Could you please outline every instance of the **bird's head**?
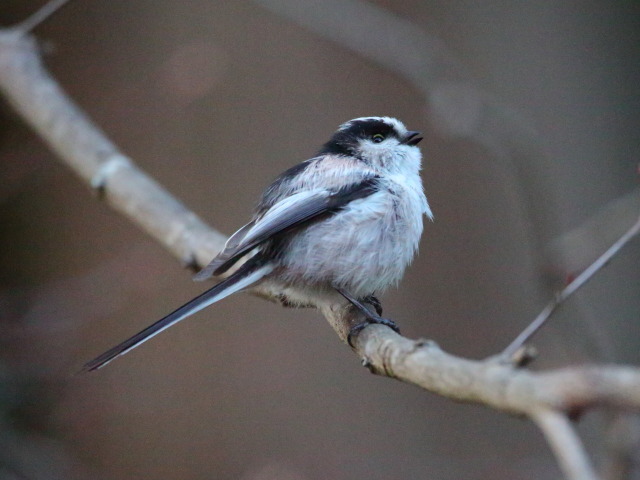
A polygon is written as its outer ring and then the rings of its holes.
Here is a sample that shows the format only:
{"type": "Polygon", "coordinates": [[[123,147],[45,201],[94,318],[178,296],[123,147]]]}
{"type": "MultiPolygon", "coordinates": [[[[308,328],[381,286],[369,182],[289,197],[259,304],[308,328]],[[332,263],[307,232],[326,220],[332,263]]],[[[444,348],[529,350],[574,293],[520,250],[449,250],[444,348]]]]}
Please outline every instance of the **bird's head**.
{"type": "Polygon", "coordinates": [[[419,168],[421,156],[420,151],[417,145],[422,139],[419,132],[409,131],[401,121],[390,117],[361,117],[349,121],[341,125],[329,141],[323,147],[319,154],[329,154],[355,157],[359,160],[375,168],[392,171],[407,168],[419,168]]]}

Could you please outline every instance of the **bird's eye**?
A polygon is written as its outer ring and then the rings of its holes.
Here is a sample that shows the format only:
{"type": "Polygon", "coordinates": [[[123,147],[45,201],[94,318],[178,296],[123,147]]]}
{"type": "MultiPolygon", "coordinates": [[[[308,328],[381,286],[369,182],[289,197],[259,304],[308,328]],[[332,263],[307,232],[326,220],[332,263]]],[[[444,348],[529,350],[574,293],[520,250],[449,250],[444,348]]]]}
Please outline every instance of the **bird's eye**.
{"type": "Polygon", "coordinates": [[[380,134],[376,134],[372,136],[372,139],[374,143],[380,143],[385,139],[384,135],[380,134]]]}

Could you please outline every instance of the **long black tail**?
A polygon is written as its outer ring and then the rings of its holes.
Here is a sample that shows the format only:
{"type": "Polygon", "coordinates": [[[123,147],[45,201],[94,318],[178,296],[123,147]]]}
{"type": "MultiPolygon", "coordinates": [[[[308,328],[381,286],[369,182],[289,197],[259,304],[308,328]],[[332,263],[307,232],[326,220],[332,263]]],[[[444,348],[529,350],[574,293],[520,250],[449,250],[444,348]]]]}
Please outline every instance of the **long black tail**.
{"type": "Polygon", "coordinates": [[[130,338],[110,349],[84,365],[82,371],[92,371],[102,368],[117,357],[126,353],[178,322],[214,303],[254,283],[272,271],[273,267],[250,260],[232,275],[166,316],[146,328],[130,338]]]}

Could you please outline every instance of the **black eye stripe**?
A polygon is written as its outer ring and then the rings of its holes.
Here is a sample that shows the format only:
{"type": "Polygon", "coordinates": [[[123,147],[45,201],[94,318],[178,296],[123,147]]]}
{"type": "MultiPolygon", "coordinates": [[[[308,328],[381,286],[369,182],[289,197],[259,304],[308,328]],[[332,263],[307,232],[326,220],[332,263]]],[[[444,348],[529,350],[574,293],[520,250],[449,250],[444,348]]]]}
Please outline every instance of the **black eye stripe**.
{"type": "Polygon", "coordinates": [[[399,139],[398,133],[393,126],[380,119],[367,118],[350,122],[346,127],[336,132],[329,142],[325,144],[318,154],[326,154],[328,153],[346,155],[358,155],[359,144],[363,140],[367,140],[380,143],[374,139],[374,135],[382,135],[384,140],[391,137],[399,139]]]}
{"type": "Polygon", "coordinates": [[[372,138],[376,135],[381,135],[385,138],[392,136],[397,136],[397,134],[392,126],[385,122],[380,120],[364,120],[355,122],[349,127],[347,131],[351,131],[355,136],[362,138],[372,138]]]}

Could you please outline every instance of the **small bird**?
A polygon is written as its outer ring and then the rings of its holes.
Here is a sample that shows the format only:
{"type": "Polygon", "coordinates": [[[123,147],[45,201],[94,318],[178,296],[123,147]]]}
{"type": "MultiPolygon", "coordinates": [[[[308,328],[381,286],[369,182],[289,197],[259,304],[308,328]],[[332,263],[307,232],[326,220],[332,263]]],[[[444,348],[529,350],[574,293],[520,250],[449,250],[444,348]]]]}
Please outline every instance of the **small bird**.
{"type": "Polygon", "coordinates": [[[86,364],[82,370],[91,371],[100,368],[178,322],[227,296],[250,287],[279,293],[279,298],[288,306],[314,305],[314,299],[340,295],[365,315],[366,321],[352,329],[352,333],[371,323],[382,323],[397,330],[395,323],[380,316],[381,310],[374,295],[397,283],[416,253],[423,228],[423,215],[433,218],[420,178],[421,153],[417,145],[422,139],[419,132],[407,130],[401,121],[389,117],[361,117],[342,124],[316,156],[286,170],[266,189],[258,203],[252,219],[229,238],[221,252],[193,278],[199,281],[222,275],[235,268],[234,272],[211,288],[160,320],[86,364]],[[376,312],[366,307],[364,303],[373,305],[376,312]]]}

